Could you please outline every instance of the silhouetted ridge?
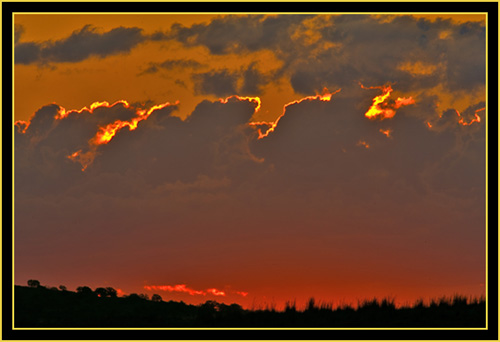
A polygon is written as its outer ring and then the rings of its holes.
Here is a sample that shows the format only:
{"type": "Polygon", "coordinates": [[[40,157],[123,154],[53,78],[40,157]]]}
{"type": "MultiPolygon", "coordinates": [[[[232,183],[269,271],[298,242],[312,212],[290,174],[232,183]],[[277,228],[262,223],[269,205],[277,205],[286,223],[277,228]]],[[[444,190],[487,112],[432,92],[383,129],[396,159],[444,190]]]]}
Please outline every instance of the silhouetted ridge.
{"type": "Polygon", "coordinates": [[[76,292],[67,291],[65,286],[49,288],[42,286],[34,281],[27,287],[15,286],[15,327],[187,327],[368,327],[485,327],[486,302],[484,298],[468,300],[465,296],[458,296],[431,301],[429,305],[424,305],[423,301],[419,301],[412,306],[397,308],[391,299],[361,301],[356,309],[346,305],[334,308],[332,304],[324,303],[317,305],[312,297],[303,310],[297,310],[295,303],[287,303],[283,311],[278,311],[273,308],[253,310],[245,310],[238,304],[229,305],[211,301],[198,305],[190,305],[182,302],[164,301],[156,294],[150,298],[143,294],[131,294],[125,297],[117,297],[116,292],[113,288],[98,288],[94,291],[87,286],[79,287],[76,292]]]}

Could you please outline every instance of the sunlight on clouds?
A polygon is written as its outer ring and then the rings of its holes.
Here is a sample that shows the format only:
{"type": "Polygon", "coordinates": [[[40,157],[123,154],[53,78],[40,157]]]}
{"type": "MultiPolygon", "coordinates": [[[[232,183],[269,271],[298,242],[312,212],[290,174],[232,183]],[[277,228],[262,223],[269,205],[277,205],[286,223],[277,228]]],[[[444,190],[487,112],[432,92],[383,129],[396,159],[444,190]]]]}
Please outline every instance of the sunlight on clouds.
{"type": "Polygon", "coordinates": [[[421,76],[425,76],[432,75],[436,70],[437,69],[442,67],[438,65],[427,64],[423,62],[419,61],[415,61],[417,62],[405,62],[399,65],[398,64],[398,69],[404,71],[405,71],[411,74],[421,76]]]}

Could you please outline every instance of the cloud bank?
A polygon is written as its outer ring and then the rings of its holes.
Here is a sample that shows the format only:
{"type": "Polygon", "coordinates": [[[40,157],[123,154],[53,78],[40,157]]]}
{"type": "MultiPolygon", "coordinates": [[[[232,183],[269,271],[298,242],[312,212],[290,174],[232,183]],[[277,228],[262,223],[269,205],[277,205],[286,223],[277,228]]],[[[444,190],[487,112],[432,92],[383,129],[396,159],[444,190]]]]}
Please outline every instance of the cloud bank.
{"type": "Polygon", "coordinates": [[[95,56],[101,58],[111,55],[130,52],[131,49],[146,39],[140,28],[134,27],[129,28],[123,27],[115,28],[107,32],[101,33],[94,27],[87,25],[79,30],[73,32],[69,37],[56,41],[34,42],[18,42],[24,29],[18,25],[16,30],[15,49],[15,64],[28,64],[37,63],[41,64],[66,62],[73,63],[82,61],[90,57],[95,56]]]}

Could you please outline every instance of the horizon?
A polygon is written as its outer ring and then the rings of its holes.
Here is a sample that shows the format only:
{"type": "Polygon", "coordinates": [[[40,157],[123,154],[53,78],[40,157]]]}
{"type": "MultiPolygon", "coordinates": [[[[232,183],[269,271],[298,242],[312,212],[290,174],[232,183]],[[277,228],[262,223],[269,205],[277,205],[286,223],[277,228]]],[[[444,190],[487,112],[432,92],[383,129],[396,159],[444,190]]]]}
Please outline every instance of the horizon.
{"type": "MultiPolygon", "coordinates": [[[[380,306],[383,302],[397,309],[414,308],[420,306],[429,307],[434,304],[445,303],[451,303],[457,300],[464,300],[469,304],[480,302],[486,300],[485,296],[464,296],[459,294],[455,294],[447,296],[442,296],[431,298],[418,298],[412,302],[408,301],[399,301],[395,298],[391,297],[377,298],[359,298],[355,302],[333,301],[325,301],[310,296],[305,302],[298,303],[294,300],[289,300],[284,303],[277,304],[273,302],[265,303],[253,303],[248,308],[236,302],[229,302],[222,297],[218,298],[208,298],[194,302],[186,301],[181,298],[176,299],[162,296],[158,292],[144,293],[126,293],[118,289],[111,287],[100,287],[93,288],[89,287],[95,294],[97,289],[102,288],[117,290],[115,298],[120,298],[124,299],[136,295],[147,301],[153,301],[153,296],[158,295],[160,296],[159,302],[174,302],[197,306],[212,302],[220,304],[231,305],[235,304],[239,305],[242,309],[252,311],[268,310],[280,312],[284,312],[288,309],[296,310],[303,313],[308,307],[323,308],[331,310],[335,310],[349,308],[356,310],[360,307],[375,302],[380,306]]],[[[37,286],[14,284],[17,286],[31,288],[40,288],[51,291],[79,293],[79,287],[83,288],[89,286],[80,286],[72,290],[63,285],[55,286],[40,284],[37,286]],[[60,286],[64,286],[63,290],[60,286]]]]}

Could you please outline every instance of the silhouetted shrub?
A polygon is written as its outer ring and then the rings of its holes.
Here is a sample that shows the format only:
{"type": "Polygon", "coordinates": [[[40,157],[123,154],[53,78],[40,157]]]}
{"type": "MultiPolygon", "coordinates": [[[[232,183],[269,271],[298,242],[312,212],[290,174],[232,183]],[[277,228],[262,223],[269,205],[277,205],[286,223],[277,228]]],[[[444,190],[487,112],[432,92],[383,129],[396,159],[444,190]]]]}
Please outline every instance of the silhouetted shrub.
{"type": "Polygon", "coordinates": [[[114,288],[110,287],[106,287],[107,295],[106,295],[107,297],[116,298],[117,296],[117,292],[114,288]]]}
{"type": "Polygon", "coordinates": [[[40,282],[37,280],[35,280],[31,279],[27,281],[28,286],[32,288],[36,288],[40,287],[40,282]]]}
{"type": "Polygon", "coordinates": [[[287,301],[285,305],[285,312],[294,312],[298,311],[296,309],[296,302],[294,301],[293,303],[289,301],[287,301]]]}
{"type": "Polygon", "coordinates": [[[81,287],[77,287],[76,292],[82,295],[90,295],[94,294],[94,293],[90,287],[86,286],[79,286],[81,287]]]}
{"type": "Polygon", "coordinates": [[[315,299],[311,297],[308,301],[306,305],[306,309],[304,310],[308,311],[312,311],[316,309],[315,306],[315,299]]]}
{"type": "Polygon", "coordinates": [[[162,297],[161,296],[157,294],[153,294],[151,298],[152,301],[155,302],[160,302],[162,301],[162,297]]]}

